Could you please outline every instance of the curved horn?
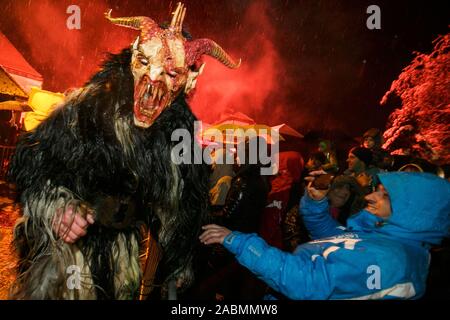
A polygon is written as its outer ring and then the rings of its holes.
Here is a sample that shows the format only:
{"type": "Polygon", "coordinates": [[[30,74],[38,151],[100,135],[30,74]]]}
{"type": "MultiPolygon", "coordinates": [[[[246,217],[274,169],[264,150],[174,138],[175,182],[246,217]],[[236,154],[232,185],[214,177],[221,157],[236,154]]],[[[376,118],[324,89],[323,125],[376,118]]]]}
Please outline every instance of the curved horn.
{"type": "Polygon", "coordinates": [[[235,69],[239,67],[241,63],[241,59],[237,62],[234,61],[218,44],[213,41],[209,39],[198,39],[186,43],[186,57],[188,65],[192,65],[204,54],[208,55],[213,57],[226,66],[230,68],[235,69]]]}
{"type": "Polygon", "coordinates": [[[150,18],[142,16],[132,17],[128,17],[112,18],[111,15],[112,9],[105,13],[105,18],[109,20],[112,23],[118,25],[136,30],[141,30],[141,38],[140,36],[141,41],[147,40],[158,31],[159,31],[159,27],[156,22],[155,22],[150,18]]]}

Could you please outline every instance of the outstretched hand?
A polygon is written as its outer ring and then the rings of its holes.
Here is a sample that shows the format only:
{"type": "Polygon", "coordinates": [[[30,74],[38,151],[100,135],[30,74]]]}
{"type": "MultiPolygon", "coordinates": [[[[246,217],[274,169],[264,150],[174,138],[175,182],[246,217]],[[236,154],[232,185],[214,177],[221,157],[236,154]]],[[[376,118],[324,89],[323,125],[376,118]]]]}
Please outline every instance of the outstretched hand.
{"type": "Polygon", "coordinates": [[[312,199],[318,201],[319,201],[325,198],[329,191],[329,189],[323,190],[319,190],[313,187],[313,183],[316,178],[321,175],[326,174],[326,172],[322,170],[316,170],[318,171],[313,171],[308,174],[311,176],[305,177],[305,180],[309,182],[306,188],[308,196],[312,199]]]}
{"type": "Polygon", "coordinates": [[[74,205],[68,205],[63,213],[64,208],[59,209],[54,217],[52,225],[54,232],[62,239],[67,243],[71,244],[76,242],[80,238],[86,235],[88,226],[94,223],[93,211],[85,206],[77,206],[77,210],[74,214],[74,205]]]}
{"type": "Polygon", "coordinates": [[[223,244],[225,237],[229,235],[232,231],[224,227],[214,224],[210,224],[202,227],[203,230],[205,230],[200,236],[199,238],[202,243],[206,245],[215,244],[223,244]]]}

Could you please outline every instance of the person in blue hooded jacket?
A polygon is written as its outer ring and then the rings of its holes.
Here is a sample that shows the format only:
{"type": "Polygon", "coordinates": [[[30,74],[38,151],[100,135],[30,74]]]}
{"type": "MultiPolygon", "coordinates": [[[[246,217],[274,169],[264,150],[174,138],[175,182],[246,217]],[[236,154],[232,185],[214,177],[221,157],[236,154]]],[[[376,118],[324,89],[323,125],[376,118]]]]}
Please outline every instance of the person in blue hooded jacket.
{"type": "Polygon", "coordinates": [[[393,172],[378,175],[381,183],[376,191],[366,196],[367,208],[349,218],[346,228],[338,224],[328,213],[328,203],[326,199],[326,190],[317,190],[310,184],[301,200],[300,211],[314,241],[298,246],[294,253],[288,253],[267,245],[257,234],[246,234],[230,230],[217,225],[206,225],[200,239],[203,244],[221,243],[227,249],[234,254],[238,262],[245,266],[275,290],[291,299],[417,299],[424,294],[430,259],[429,250],[433,245],[437,245],[449,234],[450,222],[450,183],[444,179],[425,173],[393,172]]]}

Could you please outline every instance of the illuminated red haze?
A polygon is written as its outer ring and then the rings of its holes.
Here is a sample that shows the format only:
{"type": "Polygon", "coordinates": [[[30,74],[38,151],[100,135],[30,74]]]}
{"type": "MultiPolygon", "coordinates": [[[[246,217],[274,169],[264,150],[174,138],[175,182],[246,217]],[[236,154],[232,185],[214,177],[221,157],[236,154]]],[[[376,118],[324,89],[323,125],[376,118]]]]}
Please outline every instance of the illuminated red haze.
{"type": "Polygon", "coordinates": [[[82,86],[97,69],[104,58],[106,52],[118,52],[122,48],[129,45],[133,36],[133,31],[111,27],[102,17],[107,8],[107,4],[97,3],[93,4],[86,1],[77,1],[77,5],[81,8],[81,29],[67,29],[66,22],[69,16],[66,11],[73,1],[30,1],[15,6],[16,21],[21,22],[15,24],[22,41],[29,45],[31,58],[36,69],[44,75],[44,89],[63,92],[70,88],[82,86]]]}
{"type": "MultiPolygon", "coordinates": [[[[260,123],[275,125],[285,121],[299,127],[304,119],[291,114],[288,119],[282,106],[290,105],[283,95],[281,70],[287,70],[274,43],[277,33],[272,24],[268,14],[268,5],[266,1],[255,1],[246,8],[239,18],[239,28],[227,28],[227,20],[223,17],[218,17],[219,28],[212,28],[211,21],[197,18],[199,14],[206,14],[199,9],[199,3],[186,1],[188,9],[185,25],[195,38],[210,38],[217,42],[235,59],[242,59],[242,66],[236,70],[231,70],[209,57],[205,57],[206,67],[204,72],[198,80],[196,92],[189,100],[194,113],[205,122],[212,123],[218,120],[223,112],[236,110],[245,113],[260,123]]],[[[169,14],[177,2],[150,1],[151,5],[143,7],[138,3],[106,1],[96,1],[80,0],[75,3],[81,8],[81,30],[70,30],[65,26],[69,15],[66,11],[73,1],[44,1],[14,2],[10,4],[16,33],[21,41],[25,43],[29,51],[25,53],[38,71],[44,76],[44,88],[53,91],[64,92],[68,89],[82,86],[96,71],[107,52],[117,53],[132,43],[139,32],[115,26],[102,17],[109,7],[113,9],[113,16],[149,15],[159,22],[167,21],[169,14]]]]}
{"type": "Polygon", "coordinates": [[[205,58],[206,65],[205,70],[198,82],[199,87],[192,101],[192,106],[195,113],[206,122],[213,122],[219,118],[221,113],[234,110],[246,113],[251,116],[265,112],[265,119],[276,117],[276,110],[281,101],[276,101],[272,106],[266,103],[271,96],[276,97],[281,94],[282,90],[279,86],[281,61],[272,41],[275,34],[269,22],[268,17],[264,14],[265,10],[263,2],[256,2],[248,9],[245,19],[246,26],[238,36],[240,41],[239,50],[235,48],[225,48],[235,59],[242,58],[241,68],[234,70],[230,70],[209,58],[205,58]],[[266,116],[271,113],[271,117],[266,116]]]}

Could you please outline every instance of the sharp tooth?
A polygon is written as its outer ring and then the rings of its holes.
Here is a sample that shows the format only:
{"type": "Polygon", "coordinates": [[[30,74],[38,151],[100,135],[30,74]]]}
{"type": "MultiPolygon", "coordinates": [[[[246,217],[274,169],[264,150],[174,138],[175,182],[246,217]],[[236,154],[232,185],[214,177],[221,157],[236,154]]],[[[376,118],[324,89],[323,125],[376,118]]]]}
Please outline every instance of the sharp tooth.
{"type": "Polygon", "coordinates": [[[158,102],[162,101],[161,100],[161,98],[163,94],[163,90],[159,90],[158,95],[158,99],[159,101],[158,102]]]}
{"type": "Polygon", "coordinates": [[[152,100],[155,100],[155,98],[159,90],[159,88],[158,88],[154,90],[153,91],[152,96],[152,100]]]}

